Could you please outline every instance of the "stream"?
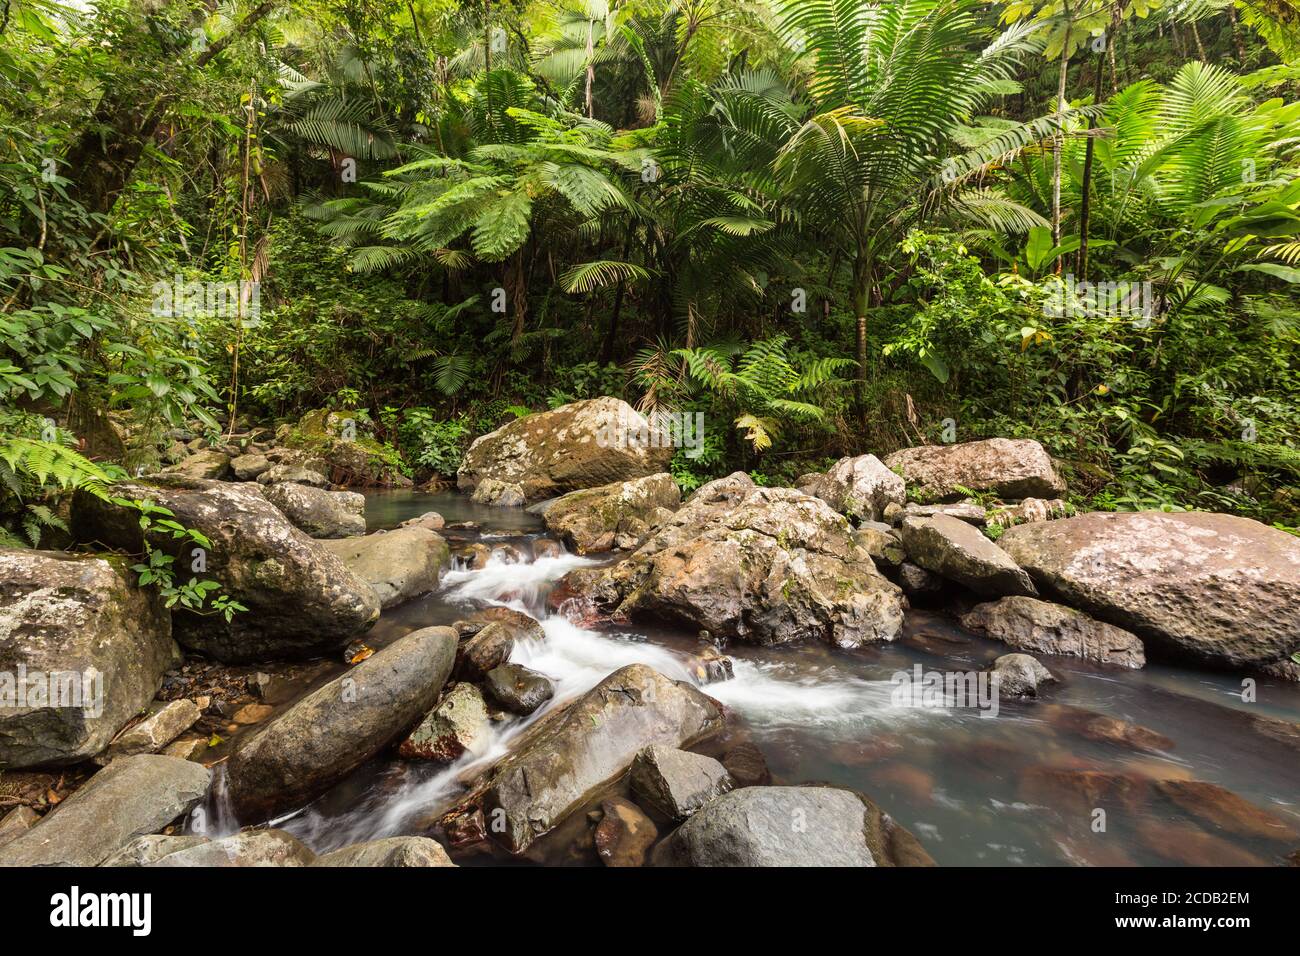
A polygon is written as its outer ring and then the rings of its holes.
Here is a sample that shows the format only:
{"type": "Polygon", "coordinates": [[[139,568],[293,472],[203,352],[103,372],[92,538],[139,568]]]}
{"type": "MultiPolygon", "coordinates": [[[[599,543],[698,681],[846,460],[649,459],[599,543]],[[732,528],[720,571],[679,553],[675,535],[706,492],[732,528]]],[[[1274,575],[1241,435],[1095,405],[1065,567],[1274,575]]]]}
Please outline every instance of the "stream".
{"type": "MultiPolygon", "coordinates": [[[[1141,779],[1193,779],[1215,783],[1300,826],[1300,766],[1294,747],[1259,730],[1257,715],[1300,723],[1300,687],[1260,677],[1254,703],[1243,702],[1240,678],[1151,662],[1138,672],[1101,667],[1071,658],[1043,658],[1061,680],[1041,702],[1002,703],[995,717],[976,710],[905,706],[895,703],[893,675],[904,670],[981,670],[1009,648],[965,632],[948,615],[916,608],[907,614],[904,636],[892,644],[845,652],[825,646],[763,648],[732,644],[723,649],[734,661],[734,678],[704,688],[731,712],[725,737],[697,749],[719,755],[728,744],[747,739],[764,753],[776,783],[826,782],[861,790],[913,832],[940,865],[1109,865],[1277,863],[1295,849],[1224,832],[1205,838],[1181,811],[1161,799],[1109,801],[1103,831],[1089,809],[1095,801],[1034,786],[1034,767],[1092,770],[1141,779]],[[1147,727],[1173,741],[1172,748],[1148,752],[1078,734],[1073,707],[1147,727]]],[[[452,568],[437,593],[385,613],[366,641],[377,648],[416,628],[452,622],[485,605],[509,605],[541,620],[546,640],[517,646],[511,659],[549,676],[556,684],[556,698],[534,716],[497,723],[488,746],[448,767],[385,758],[372,761],[312,804],[272,821],[320,852],[383,836],[427,833],[433,821],[464,789],[464,782],[501,755],[528,724],[628,663],[642,662],[675,679],[699,683],[685,661],[702,646],[691,633],[644,627],[592,631],[546,609],[550,587],[571,569],[608,561],[567,555],[513,561],[497,552],[482,570],[452,568]]],[[[480,506],[455,493],[376,492],[366,497],[371,532],[434,509],[444,516],[453,549],[466,543],[512,544],[531,555],[530,540],[542,534],[540,520],[520,510],[480,506]]],[[[599,861],[581,834],[581,812],[529,852],[529,862],[594,864],[599,861]]],[[[459,863],[511,861],[481,849],[453,855],[459,863]]]]}

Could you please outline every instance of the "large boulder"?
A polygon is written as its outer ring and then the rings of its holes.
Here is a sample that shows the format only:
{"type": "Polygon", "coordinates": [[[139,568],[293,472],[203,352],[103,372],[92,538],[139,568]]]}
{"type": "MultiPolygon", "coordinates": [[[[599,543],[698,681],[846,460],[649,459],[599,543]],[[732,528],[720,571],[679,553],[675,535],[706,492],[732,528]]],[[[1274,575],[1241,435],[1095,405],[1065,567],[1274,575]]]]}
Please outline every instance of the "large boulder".
{"type": "Polygon", "coordinates": [[[631,785],[636,794],[667,819],[682,820],[696,812],[720,795],[734,788],[735,782],[722,764],[713,758],[670,747],[653,745],[644,749],[636,758],[630,774],[631,785]]]}
{"type": "Polygon", "coordinates": [[[819,638],[845,648],[895,639],[902,624],[902,593],[878,572],[870,555],[855,543],[848,521],[824,502],[790,489],[757,487],[746,474],[740,473],[704,485],[630,557],[611,568],[570,573],[558,593],[576,592],[601,611],[620,617],[659,620],[708,630],[713,636],[767,645],[819,638]]]}
{"type": "Polygon", "coordinates": [[[719,797],[692,816],[655,850],[654,863],[658,866],[698,866],[721,867],[924,866],[934,863],[911,833],[896,823],[870,800],[854,791],[829,787],[745,787],[719,797]]]}
{"type": "Polygon", "coordinates": [[[986,672],[997,687],[999,697],[1011,699],[1039,697],[1043,685],[1055,682],[1056,678],[1043,664],[1030,655],[1019,653],[998,656],[991,668],[986,672]]]}
{"type": "Polygon", "coordinates": [[[174,653],[169,617],[156,590],[137,588],[126,560],[37,551],[0,549],[0,767],[72,764],[101,752],[128,721],[146,707],[158,690],[174,653]]]}
{"type": "Polygon", "coordinates": [[[441,763],[451,763],[466,753],[476,754],[484,751],[491,736],[491,721],[482,692],[472,683],[460,682],[453,685],[436,707],[426,715],[419,725],[399,746],[398,754],[405,759],[426,759],[441,763]]]}
{"type": "Polygon", "coordinates": [[[303,805],[339,781],[409,730],[433,705],[453,666],[456,644],[456,631],[447,627],[431,627],[412,632],[303,698],[241,743],[226,763],[226,783],[235,813],[244,823],[303,805]]]}
{"type": "Polygon", "coordinates": [[[964,627],[1022,650],[1045,654],[1074,656],[1101,663],[1130,668],[1142,668],[1145,663],[1144,647],[1140,639],[1131,632],[1097,620],[1082,612],[1060,605],[1022,596],[1008,596],[996,601],[979,604],[960,619],[964,627]]]}
{"type": "Polygon", "coordinates": [[[932,501],[965,497],[967,491],[990,492],[1004,499],[1020,499],[1029,497],[1052,498],[1062,495],[1067,487],[1056,471],[1051,458],[1038,442],[1030,439],[995,438],[950,445],[928,445],[899,450],[886,457],[884,465],[901,473],[909,485],[917,486],[921,497],[932,501]]]}
{"type": "Polygon", "coordinates": [[[948,515],[937,514],[928,518],[906,518],[901,525],[902,542],[910,560],[918,566],[964,586],[979,594],[987,596],[1020,595],[1034,596],[1038,593],[1028,575],[975,526],[948,515]]]}
{"type": "Polygon", "coordinates": [[[644,541],[653,526],[667,519],[681,504],[680,489],[669,473],[661,473],[645,477],[572,492],[547,504],[542,512],[547,528],[561,537],[580,555],[615,549],[632,550],[644,541]]]}
{"type": "Polygon", "coordinates": [[[231,460],[230,456],[216,449],[205,449],[187,457],[179,462],[164,469],[161,473],[189,479],[204,479],[217,480],[226,478],[231,470],[231,460]]]}
{"type": "Polygon", "coordinates": [[[542,717],[525,732],[510,754],[497,763],[472,787],[470,795],[450,816],[460,817],[478,809],[492,822],[491,834],[513,853],[520,853],[586,803],[596,791],[623,775],[642,748],[654,744],[682,748],[715,734],[723,726],[722,706],[690,685],[675,683],[642,663],[621,668],[576,700],[542,717]]]}
{"type": "Polygon", "coordinates": [[[303,460],[314,459],[322,463],[329,479],[336,484],[355,486],[410,487],[412,482],[403,472],[403,460],[395,448],[375,439],[370,421],[362,412],[319,409],[305,414],[300,422],[285,434],[284,444],[299,454],[303,460]]]}
{"type": "Polygon", "coordinates": [[[430,838],[414,836],[399,836],[378,839],[354,845],[319,856],[312,865],[318,867],[455,867],[442,845],[430,838]]]}
{"type": "Polygon", "coordinates": [[[371,587],[385,610],[436,590],[443,569],[449,562],[449,549],[442,536],[423,527],[412,526],[356,537],[319,542],[320,546],[334,555],[355,575],[371,587]]]}
{"type": "Polygon", "coordinates": [[[119,758],[100,771],[39,823],[0,850],[0,866],[97,866],[141,835],[154,833],[189,811],[205,797],[212,772],[198,763],[160,755],[138,755],[119,758]]]}
{"type": "Polygon", "coordinates": [[[906,487],[903,478],[882,463],[876,456],[869,454],[841,459],[823,475],[817,475],[800,487],[801,491],[820,498],[837,511],[855,520],[878,521],[882,519],[886,508],[891,502],[901,506],[906,502],[906,487]]]}
{"type": "MultiPolygon", "coordinates": [[[[191,542],[177,542],[165,529],[150,534],[151,546],[175,555],[178,574],[218,580],[225,592],[248,609],[226,620],[224,615],[177,610],[172,617],[175,636],[184,645],[228,663],[332,653],[372,625],[379,615],[379,603],[373,590],[297,528],[251,484],[172,479],[148,484],[125,483],[115,486],[115,493],[124,498],[150,501],[173,512],[175,521],[206,536],[212,546],[203,553],[191,542]]],[[[72,530],[79,541],[94,542],[138,554],[145,546],[137,512],[80,492],[73,503],[72,530]]]]}
{"type": "Polygon", "coordinates": [[[282,511],[292,524],[313,538],[333,539],[364,535],[366,530],[364,496],[354,492],[325,490],[293,482],[270,484],[263,492],[265,498],[282,511]]]}
{"type": "Polygon", "coordinates": [[[475,440],[464,456],[458,474],[458,487],[469,492],[488,479],[498,482],[499,500],[540,501],[573,491],[655,474],[665,469],[674,452],[644,417],[618,398],[605,397],[577,402],[521,418],[475,440]]]}
{"type": "Polygon", "coordinates": [[[1300,539],[1252,520],[1226,514],[1139,512],[1135,513],[1092,513],[1072,518],[1015,526],[1000,536],[999,546],[1034,578],[1043,592],[1145,638],[1148,651],[1154,646],[1220,666],[1268,665],[1284,661],[1300,648],[1300,539]]]}

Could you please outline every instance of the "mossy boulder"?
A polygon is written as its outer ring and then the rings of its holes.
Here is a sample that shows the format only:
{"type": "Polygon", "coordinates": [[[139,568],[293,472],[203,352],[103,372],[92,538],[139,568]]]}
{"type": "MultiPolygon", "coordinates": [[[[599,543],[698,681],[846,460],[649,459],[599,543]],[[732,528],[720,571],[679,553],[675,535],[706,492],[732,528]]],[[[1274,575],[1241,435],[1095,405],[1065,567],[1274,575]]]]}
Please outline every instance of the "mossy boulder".
{"type": "Polygon", "coordinates": [[[329,470],[328,477],[334,484],[352,486],[409,487],[412,483],[401,455],[395,448],[376,439],[368,419],[361,412],[319,409],[308,413],[284,437],[283,444],[326,462],[329,470]]]}

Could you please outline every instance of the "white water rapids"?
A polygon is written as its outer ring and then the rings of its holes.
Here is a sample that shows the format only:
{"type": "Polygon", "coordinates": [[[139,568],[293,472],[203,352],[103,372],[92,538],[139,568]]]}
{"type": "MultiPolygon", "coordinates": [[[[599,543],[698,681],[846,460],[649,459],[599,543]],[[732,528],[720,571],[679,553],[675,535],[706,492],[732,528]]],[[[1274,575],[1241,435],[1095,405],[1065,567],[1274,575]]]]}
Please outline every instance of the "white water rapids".
{"type": "MultiPolygon", "coordinates": [[[[328,798],[271,822],[291,832],[320,852],[370,839],[413,832],[455,796],[470,777],[508,752],[512,740],[526,727],[559,704],[581,694],[618,669],[632,663],[645,663],[672,679],[699,683],[682,654],[634,633],[589,630],[546,608],[546,598],[554,583],[571,570],[596,565],[595,561],[566,554],[512,562],[503,552],[496,552],[482,570],[455,569],[446,574],[437,600],[469,610],[482,605],[506,606],[528,613],[541,622],[545,640],[518,642],[510,659],[547,676],[556,684],[555,699],[531,717],[495,725],[487,742],[477,753],[466,754],[452,765],[434,770],[429,765],[404,763],[393,767],[394,780],[380,780],[346,808],[331,806],[328,798]]],[[[756,729],[797,727],[834,740],[868,736],[873,726],[896,726],[922,717],[918,710],[893,706],[889,697],[894,686],[889,680],[866,680],[831,664],[821,672],[774,658],[768,662],[734,658],[734,679],[707,685],[706,692],[745,718],[756,729]]]]}

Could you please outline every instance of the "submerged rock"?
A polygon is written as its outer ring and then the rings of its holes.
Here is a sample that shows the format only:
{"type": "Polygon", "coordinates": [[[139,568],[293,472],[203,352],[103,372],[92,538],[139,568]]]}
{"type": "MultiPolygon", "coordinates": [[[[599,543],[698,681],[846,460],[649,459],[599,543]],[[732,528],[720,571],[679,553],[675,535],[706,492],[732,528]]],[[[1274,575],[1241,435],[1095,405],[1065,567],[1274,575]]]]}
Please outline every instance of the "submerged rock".
{"type": "Polygon", "coordinates": [[[475,440],[466,452],[458,472],[458,487],[465,491],[475,491],[485,481],[495,482],[491,503],[539,501],[573,491],[663,472],[675,451],[651,432],[650,423],[630,406],[617,398],[605,397],[577,402],[521,418],[475,440]]]}
{"type": "Polygon", "coordinates": [[[408,634],[307,696],[259,729],[238,746],[225,765],[227,786],[235,813],[243,821],[249,822],[304,805],[392,743],[432,707],[451,670],[456,648],[456,632],[448,627],[428,627],[408,634]]]}
{"type": "Polygon", "coordinates": [[[658,620],[708,630],[714,637],[767,645],[823,639],[842,648],[893,640],[902,626],[902,593],[878,572],[869,554],[855,544],[847,521],[822,501],[789,489],[759,487],[746,475],[739,473],[704,485],[630,557],[609,569],[583,569],[566,577],[557,590],[562,595],[572,590],[606,613],[625,618],[658,620]]]}
{"type": "Polygon", "coordinates": [[[920,446],[901,450],[887,456],[884,462],[887,467],[901,472],[908,484],[917,486],[923,498],[933,501],[963,497],[970,491],[990,492],[1004,499],[1019,499],[1031,497],[1059,497],[1067,490],[1064,481],[1058,476],[1051,458],[1036,440],[995,438],[958,444],[920,446]]]}
{"type": "Polygon", "coordinates": [[[907,499],[904,479],[880,462],[876,456],[868,454],[841,459],[823,475],[805,476],[800,483],[800,491],[823,500],[833,509],[854,520],[881,521],[888,504],[903,505],[907,499]]]}
{"type": "Polygon", "coordinates": [[[669,473],[662,473],[572,492],[548,503],[542,513],[548,530],[562,537],[566,544],[581,555],[617,549],[630,550],[639,546],[649,534],[652,527],[668,519],[681,503],[680,489],[669,473]]]}
{"type": "Polygon", "coordinates": [[[136,587],[124,560],[39,551],[0,549],[0,766],[10,768],[77,763],[102,751],[121,728],[152,701],[172,660],[171,621],[156,589],[136,587]]]}
{"type": "MultiPolygon", "coordinates": [[[[182,644],[228,663],[327,654],[340,648],[375,623],[380,609],[375,593],[336,558],[296,528],[252,484],[177,480],[154,484],[120,483],[113,489],[120,497],[152,501],[174,513],[176,522],[205,534],[212,546],[200,556],[194,543],[181,544],[164,531],[150,537],[152,545],[176,556],[178,568],[189,569],[201,558],[205,571],[197,576],[217,580],[231,597],[248,608],[226,621],[223,615],[173,612],[174,634],[182,644]]],[[[71,526],[78,541],[102,543],[134,554],[144,551],[138,513],[80,492],[74,498],[71,526]]]]}
{"type": "Polygon", "coordinates": [[[927,518],[906,518],[901,526],[903,544],[910,560],[919,566],[960,584],[979,594],[990,596],[1015,595],[1036,596],[1037,592],[1028,575],[978,529],[965,522],[947,515],[940,514],[927,518]]]}
{"type": "Polygon", "coordinates": [[[426,528],[414,526],[333,541],[322,541],[319,545],[339,558],[348,569],[372,588],[379,599],[382,608],[386,610],[436,590],[443,569],[449,563],[449,549],[442,537],[426,528]]]}
{"type": "Polygon", "coordinates": [[[1130,668],[1141,668],[1146,663],[1142,641],[1130,632],[1094,619],[1080,611],[1025,596],[1008,596],[997,601],[980,604],[960,619],[964,627],[1022,650],[1061,656],[1074,656],[1101,663],[1130,668]]]}
{"type": "Polygon", "coordinates": [[[723,795],[692,816],[655,850],[654,862],[656,866],[765,867],[772,866],[817,867],[926,866],[934,863],[912,834],[897,824],[870,800],[854,791],[829,787],[748,787],[723,795]]]}
{"type": "Polygon", "coordinates": [[[997,543],[1050,594],[1064,602],[1145,637],[1146,642],[1220,666],[1262,665],[1285,660],[1300,647],[1300,539],[1249,519],[1225,514],[1139,512],[1135,513],[1092,513],[1072,518],[1017,526],[1006,531],[997,543]]]}
{"type": "Polygon", "coordinates": [[[1295,826],[1279,816],[1255,805],[1236,794],[1218,785],[1196,780],[1160,780],[1155,785],[1157,792],[1194,818],[1208,829],[1247,839],[1269,839],[1291,844],[1298,838],[1295,826]]]}
{"type": "Polygon", "coordinates": [[[266,499],[280,509],[295,526],[314,538],[328,539],[343,538],[365,534],[366,524],[364,516],[365,497],[355,492],[329,491],[303,484],[284,482],[268,486],[264,493],[266,499]]]}
{"type": "Polygon", "coordinates": [[[0,849],[0,866],[97,866],[137,837],[157,831],[189,811],[205,797],[212,772],[197,763],[159,755],[123,756],[99,772],[31,829],[0,849]]]}
{"type": "Polygon", "coordinates": [[[752,743],[742,742],[730,748],[724,755],[721,762],[738,787],[763,786],[772,783],[772,776],[762,751],[752,743]]]}
{"type": "Polygon", "coordinates": [[[441,844],[429,838],[414,836],[400,836],[374,840],[354,845],[318,856],[311,865],[321,867],[455,867],[441,844]]]}
{"type": "Polygon", "coordinates": [[[669,747],[652,745],[639,753],[632,766],[631,785],[636,794],[665,817],[672,820],[685,819],[722,794],[733,789],[735,784],[725,767],[713,758],[669,747]]]}
{"type": "Polygon", "coordinates": [[[601,807],[602,816],[594,831],[594,842],[598,856],[605,865],[611,867],[638,867],[644,865],[648,851],[658,838],[658,830],[653,821],[634,804],[622,798],[612,798],[602,802],[601,807]]]}
{"type": "Polygon", "coordinates": [[[714,734],[722,727],[722,706],[691,686],[676,683],[641,663],[621,668],[576,700],[545,715],[526,731],[511,753],[496,764],[475,784],[468,799],[448,815],[460,818],[478,808],[490,822],[489,835],[514,853],[520,853],[586,803],[595,791],[624,774],[640,750],[649,745],[687,746],[714,734]]]}

